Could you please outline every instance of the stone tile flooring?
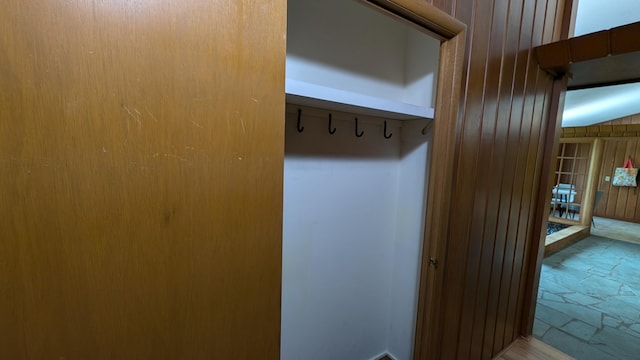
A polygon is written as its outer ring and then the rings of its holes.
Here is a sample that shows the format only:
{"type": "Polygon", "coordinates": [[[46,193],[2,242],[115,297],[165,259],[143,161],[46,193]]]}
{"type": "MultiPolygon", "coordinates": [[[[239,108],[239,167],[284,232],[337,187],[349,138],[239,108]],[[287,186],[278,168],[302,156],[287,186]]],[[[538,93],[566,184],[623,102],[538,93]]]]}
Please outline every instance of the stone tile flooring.
{"type": "Polygon", "coordinates": [[[593,235],[544,259],[542,268],[533,336],[579,360],[607,360],[640,359],[640,244],[610,239],[593,235]]]}

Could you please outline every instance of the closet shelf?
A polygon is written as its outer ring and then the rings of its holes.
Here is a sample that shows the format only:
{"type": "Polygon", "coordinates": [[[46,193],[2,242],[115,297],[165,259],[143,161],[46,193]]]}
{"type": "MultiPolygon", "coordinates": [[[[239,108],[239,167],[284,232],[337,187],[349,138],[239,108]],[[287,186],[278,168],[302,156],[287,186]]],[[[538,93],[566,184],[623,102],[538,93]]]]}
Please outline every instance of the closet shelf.
{"type": "Polygon", "coordinates": [[[433,119],[435,109],[395,101],[352,92],[287,78],[285,86],[286,98],[287,103],[308,106],[317,107],[339,111],[351,112],[374,116],[400,120],[407,120],[419,118],[424,118],[433,119]]]}

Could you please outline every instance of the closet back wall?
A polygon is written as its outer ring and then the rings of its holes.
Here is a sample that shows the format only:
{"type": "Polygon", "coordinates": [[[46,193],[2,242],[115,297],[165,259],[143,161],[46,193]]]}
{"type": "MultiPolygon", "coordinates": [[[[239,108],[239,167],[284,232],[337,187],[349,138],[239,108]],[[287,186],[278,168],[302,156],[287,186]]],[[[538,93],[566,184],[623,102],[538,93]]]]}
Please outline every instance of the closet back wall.
{"type": "Polygon", "coordinates": [[[353,116],[333,112],[333,124],[337,131],[331,136],[327,130],[328,111],[303,107],[302,118],[303,133],[296,130],[297,107],[290,107],[287,113],[286,133],[283,249],[282,359],[371,359],[386,352],[398,359],[410,359],[414,332],[419,262],[423,231],[425,181],[427,169],[427,137],[420,132],[429,120],[397,121],[389,123],[390,140],[383,137],[383,119],[359,116],[359,125],[362,137],[355,137],[353,116]]]}

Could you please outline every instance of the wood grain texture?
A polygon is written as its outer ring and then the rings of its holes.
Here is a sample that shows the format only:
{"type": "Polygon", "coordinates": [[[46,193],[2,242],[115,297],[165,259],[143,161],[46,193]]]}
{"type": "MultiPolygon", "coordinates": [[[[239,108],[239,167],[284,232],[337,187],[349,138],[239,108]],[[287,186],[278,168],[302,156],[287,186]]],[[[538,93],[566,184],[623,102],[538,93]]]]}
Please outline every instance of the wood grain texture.
{"type": "Polygon", "coordinates": [[[0,286],[0,348],[5,359],[210,359],[274,359],[279,357],[279,344],[285,36],[286,4],[284,0],[257,3],[148,0],[130,2],[86,0],[70,1],[12,0],[4,3],[0,16],[0,286]]]}
{"type": "Polygon", "coordinates": [[[573,358],[546,344],[534,338],[519,338],[508,348],[493,359],[496,360],[572,360],[573,358]]]}
{"type": "Polygon", "coordinates": [[[632,115],[631,115],[616,119],[598,124],[599,125],[613,125],[634,124],[640,124],[640,114],[634,114],[632,115]]]}
{"type": "Polygon", "coordinates": [[[538,209],[542,188],[548,184],[543,166],[554,141],[555,125],[550,128],[552,78],[537,68],[532,51],[536,46],[559,38],[565,1],[532,1],[522,0],[478,2],[457,0],[445,3],[433,1],[446,12],[453,3],[455,16],[468,25],[468,38],[464,64],[461,115],[462,121],[455,165],[454,194],[452,201],[441,307],[443,321],[440,325],[442,344],[437,356],[448,359],[490,359],[520,336],[529,312],[527,296],[531,293],[530,265],[537,252],[543,220],[538,209]]]}
{"type": "Polygon", "coordinates": [[[586,227],[590,228],[592,222],[596,193],[598,190],[598,181],[600,177],[600,170],[602,166],[603,142],[601,139],[595,139],[591,142],[593,143],[589,157],[589,163],[587,172],[588,176],[586,180],[586,184],[583,197],[582,198],[582,204],[580,211],[580,224],[586,227]]]}
{"type": "MultiPolygon", "coordinates": [[[[449,234],[450,208],[453,196],[453,182],[456,159],[455,149],[459,136],[459,121],[458,108],[461,90],[462,71],[466,29],[442,44],[437,93],[445,95],[437,97],[435,110],[438,121],[434,121],[434,142],[429,174],[428,207],[425,236],[422,258],[422,264],[428,264],[431,257],[441,262],[446,261],[450,238],[449,234]]],[[[445,273],[429,266],[422,266],[419,289],[418,320],[414,354],[414,358],[438,358],[442,341],[439,323],[443,321],[441,309],[443,299],[441,295],[445,285],[444,278],[445,273]]]]}
{"type": "Polygon", "coordinates": [[[560,76],[567,74],[572,74],[568,84],[569,89],[576,89],[607,85],[611,85],[638,81],[640,73],[634,65],[638,63],[640,46],[636,40],[640,32],[640,22],[620,26],[612,29],[595,32],[577,37],[567,38],[555,42],[542,45],[536,49],[537,59],[543,69],[555,75],[560,76]]]}
{"type": "Polygon", "coordinates": [[[601,138],[603,143],[602,160],[597,181],[597,186],[598,190],[603,190],[604,194],[599,205],[595,210],[594,215],[609,218],[633,222],[640,223],[640,197],[637,188],[612,186],[612,181],[605,181],[605,176],[609,176],[612,178],[616,167],[621,167],[626,159],[631,156],[634,166],[636,167],[640,166],[640,139],[636,137],[628,138],[601,138]]]}
{"type": "Polygon", "coordinates": [[[432,35],[437,39],[446,40],[453,39],[466,29],[465,25],[448,14],[431,5],[422,1],[414,0],[361,0],[398,17],[418,26],[418,28],[432,35]]]}
{"type": "MultiPolygon", "coordinates": [[[[529,242],[525,248],[523,260],[524,264],[521,274],[520,291],[517,313],[524,314],[519,320],[520,334],[529,337],[532,333],[539,281],[544,251],[544,244],[548,215],[548,206],[551,195],[550,191],[552,179],[553,160],[557,154],[561,129],[561,120],[560,109],[564,108],[564,98],[568,77],[554,80],[547,92],[547,98],[545,102],[546,113],[537,119],[541,120],[541,126],[547,128],[540,132],[539,141],[538,159],[542,162],[540,175],[534,178],[540,183],[534,186],[537,190],[536,201],[532,201],[529,205],[531,210],[535,217],[532,226],[532,233],[538,240],[529,242]]],[[[556,24],[553,31],[545,31],[543,43],[548,43],[558,39],[558,31],[561,38],[566,38],[574,11],[572,7],[576,3],[567,1],[558,1],[555,7],[548,6],[544,24],[546,28],[549,15],[555,13],[554,23],[556,24]]]]}

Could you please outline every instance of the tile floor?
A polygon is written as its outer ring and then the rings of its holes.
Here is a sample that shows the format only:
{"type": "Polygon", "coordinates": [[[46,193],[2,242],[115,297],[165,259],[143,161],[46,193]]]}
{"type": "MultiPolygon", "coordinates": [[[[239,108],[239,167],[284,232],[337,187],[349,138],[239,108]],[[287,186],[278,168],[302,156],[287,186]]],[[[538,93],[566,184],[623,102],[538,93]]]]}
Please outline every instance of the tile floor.
{"type": "MultiPolygon", "coordinates": [[[[607,360],[640,359],[640,244],[610,239],[593,235],[546,258],[542,268],[533,336],[579,360],[607,360]]],[[[604,229],[606,219],[596,219],[597,227],[604,229]]],[[[639,231],[631,236],[637,240],[640,235],[639,231]]]]}

